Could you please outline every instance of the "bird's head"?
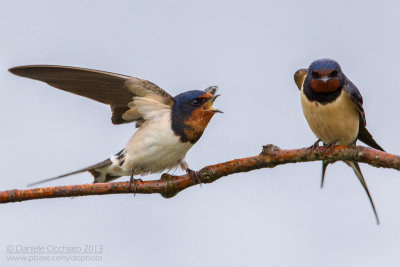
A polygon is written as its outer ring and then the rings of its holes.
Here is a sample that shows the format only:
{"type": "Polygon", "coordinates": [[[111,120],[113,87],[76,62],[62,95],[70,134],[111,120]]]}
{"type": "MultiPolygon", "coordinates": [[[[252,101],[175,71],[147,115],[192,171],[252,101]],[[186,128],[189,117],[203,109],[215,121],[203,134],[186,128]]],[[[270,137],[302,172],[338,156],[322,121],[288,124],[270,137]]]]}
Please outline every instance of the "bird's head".
{"type": "Polygon", "coordinates": [[[215,95],[217,87],[213,86],[203,91],[197,90],[188,91],[175,96],[175,103],[173,108],[172,119],[173,130],[180,136],[183,141],[189,141],[194,144],[200,137],[215,113],[221,113],[223,112],[213,107],[214,102],[219,95],[215,95]]]}
{"type": "Polygon", "coordinates": [[[311,63],[308,69],[306,81],[313,92],[318,93],[326,94],[338,91],[343,87],[344,79],[344,75],[339,64],[335,61],[331,59],[319,59],[311,63]]]}

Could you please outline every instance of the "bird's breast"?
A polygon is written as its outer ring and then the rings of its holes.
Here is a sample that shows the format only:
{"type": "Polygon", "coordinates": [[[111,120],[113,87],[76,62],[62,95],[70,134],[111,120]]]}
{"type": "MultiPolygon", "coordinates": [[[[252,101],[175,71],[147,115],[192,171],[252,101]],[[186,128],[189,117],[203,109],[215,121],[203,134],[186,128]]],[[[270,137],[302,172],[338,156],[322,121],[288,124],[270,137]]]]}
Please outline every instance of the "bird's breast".
{"type": "Polygon", "coordinates": [[[359,129],[359,115],[357,110],[349,95],[343,90],[339,96],[334,101],[322,104],[317,101],[310,101],[302,91],[301,93],[301,102],[304,115],[313,133],[326,144],[339,140],[339,144],[344,145],[348,145],[353,144],[357,137],[359,129]]]}
{"type": "Polygon", "coordinates": [[[122,167],[126,170],[133,168],[139,173],[147,173],[145,172],[155,173],[174,168],[178,165],[179,161],[183,159],[188,151],[193,145],[189,142],[182,142],[179,137],[173,131],[171,127],[171,113],[167,113],[158,119],[149,121],[142,125],[129,141],[125,149],[126,150],[125,161],[122,167]]]}

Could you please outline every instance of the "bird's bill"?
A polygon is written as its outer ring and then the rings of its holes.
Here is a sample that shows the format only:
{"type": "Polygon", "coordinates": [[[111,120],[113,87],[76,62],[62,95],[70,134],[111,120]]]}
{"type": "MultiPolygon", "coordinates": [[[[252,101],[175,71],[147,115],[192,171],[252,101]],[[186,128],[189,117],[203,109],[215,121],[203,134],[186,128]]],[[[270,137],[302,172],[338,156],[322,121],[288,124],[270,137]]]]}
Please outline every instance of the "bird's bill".
{"type": "Polygon", "coordinates": [[[216,95],[212,97],[203,104],[203,109],[206,111],[210,111],[216,113],[222,113],[224,112],[218,109],[216,109],[212,106],[217,97],[221,96],[220,95],[216,95]]]}

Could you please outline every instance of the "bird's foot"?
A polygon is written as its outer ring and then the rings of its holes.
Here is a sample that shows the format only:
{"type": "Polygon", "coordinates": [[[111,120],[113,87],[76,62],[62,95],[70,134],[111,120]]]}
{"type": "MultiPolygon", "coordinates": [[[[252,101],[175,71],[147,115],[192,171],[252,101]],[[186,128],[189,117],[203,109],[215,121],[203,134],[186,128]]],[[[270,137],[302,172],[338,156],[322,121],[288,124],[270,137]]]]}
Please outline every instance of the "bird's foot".
{"type": "Polygon", "coordinates": [[[325,152],[328,148],[331,149],[335,146],[337,145],[340,140],[336,140],[332,142],[327,144],[324,144],[322,151],[323,152],[325,152]]]}
{"type": "Polygon", "coordinates": [[[317,141],[313,143],[314,144],[307,148],[310,150],[314,150],[319,147],[319,143],[321,140],[322,139],[318,139],[317,141]]]}
{"type": "Polygon", "coordinates": [[[201,186],[199,187],[203,186],[200,184],[202,184],[199,176],[197,171],[194,171],[188,168],[186,171],[187,171],[187,173],[193,181],[198,183],[201,186]]]}
{"type": "Polygon", "coordinates": [[[134,193],[134,197],[136,195],[137,187],[137,183],[138,181],[143,182],[143,180],[139,178],[140,179],[134,179],[133,175],[134,171],[132,168],[131,172],[130,181],[129,188],[131,188],[133,183],[134,187],[133,189],[134,193]]]}

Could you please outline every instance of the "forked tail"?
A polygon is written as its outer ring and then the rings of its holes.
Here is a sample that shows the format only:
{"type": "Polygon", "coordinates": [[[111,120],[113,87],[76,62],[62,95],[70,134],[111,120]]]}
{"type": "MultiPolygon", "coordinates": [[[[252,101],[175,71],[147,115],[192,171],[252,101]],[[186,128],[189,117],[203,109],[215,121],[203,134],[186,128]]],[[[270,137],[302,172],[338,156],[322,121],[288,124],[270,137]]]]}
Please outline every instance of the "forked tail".
{"type": "MultiPolygon", "coordinates": [[[[349,161],[344,161],[345,163],[351,167],[365,190],[369,199],[375,215],[378,226],[380,223],[379,219],[374,203],[369,191],[366,183],[358,163],[357,162],[349,161]]],[[[323,187],[326,169],[329,164],[333,163],[335,162],[329,161],[323,161],[322,173],[321,188],[323,187]]]]}
{"type": "Polygon", "coordinates": [[[66,177],[72,175],[88,171],[89,172],[95,177],[95,182],[96,180],[96,174],[100,174],[100,173],[96,171],[96,169],[108,166],[112,164],[112,161],[109,159],[107,159],[103,161],[85,168],[80,169],[75,171],[64,174],[54,177],[38,181],[27,185],[29,187],[33,186],[47,182],[55,180],[66,177]]]}

